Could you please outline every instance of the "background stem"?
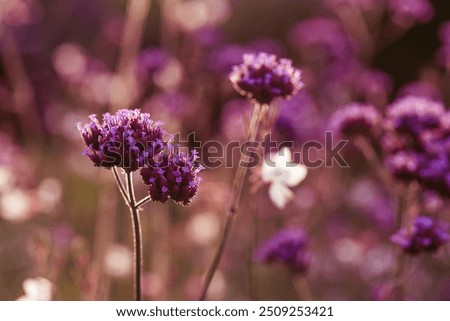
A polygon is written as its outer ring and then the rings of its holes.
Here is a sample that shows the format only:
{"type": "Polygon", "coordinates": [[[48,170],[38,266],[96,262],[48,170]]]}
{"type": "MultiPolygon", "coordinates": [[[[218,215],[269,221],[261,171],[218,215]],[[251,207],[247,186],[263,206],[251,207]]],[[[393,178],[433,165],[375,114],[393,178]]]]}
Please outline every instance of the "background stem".
{"type": "MultiPolygon", "coordinates": [[[[246,174],[249,166],[248,162],[244,163],[244,155],[241,153],[240,159],[234,179],[231,193],[229,201],[229,205],[227,213],[225,225],[220,243],[212,263],[207,273],[200,297],[200,300],[205,300],[208,289],[219,264],[230,233],[232,224],[239,205],[246,174]]],[[[258,127],[261,120],[262,112],[262,106],[258,104],[255,104],[247,135],[247,142],[254,142],[258,131],[258,127]]]]}

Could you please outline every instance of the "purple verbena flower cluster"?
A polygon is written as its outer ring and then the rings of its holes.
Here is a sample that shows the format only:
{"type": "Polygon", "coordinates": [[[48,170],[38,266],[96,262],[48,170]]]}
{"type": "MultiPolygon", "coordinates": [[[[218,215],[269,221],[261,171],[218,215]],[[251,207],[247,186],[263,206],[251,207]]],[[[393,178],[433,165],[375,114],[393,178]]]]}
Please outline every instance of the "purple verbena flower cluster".
{"type": "Polygon", "coordinates": [[[143,113],[138,109],[132,110],[120,109],[113,115],[107,113],[103,115],[103,123],[99,122],[94,114],[90,116],[91,122],[83,127],[79,126],[80,132],[88,148],[83,153],[89,157],[95,166],[110,168],[114,166],[121,167],[127,172],[133,172],[141,167],[141,175],[145,184],[149,186],[149,193],[152,201],[166,202],[169,198],[178,203],[188,205],[197,192],[200,180],[198,174],[202,167],[196,163],[197,155],[193,151],[189,156],[182,153],[176,153],[164,140],[165,131],[161,127],[161,123],[151,120],[149,114],[143,113]]]}
{"type": "Polygon", "coordinates": [[[441,221],[436,220],[430,217],[420,216],[415,219],[414,224],[410,230],[402,229],[392,236],[390,240],[402,247],[404,252],[413,255],[419,254],[423,252],[435,252],[450,239],[450,235],[448,232],[448,225],[441,221]]]}
{"type": "Polygon", "coordinates": [[[169,199],[186,206],[190,203],[191,199],[197,194],[199,184],[202,179],[197,175],[203,167],[195,162],[198,157],[194,151],[189,155],[181,152],[177,153],[171,151],[166,153],[162,153],[157,156],[157,160],[151,159],[147,165],[142,168],[140,172],[144,184],[148,185],[148,189],[150,197],[154,201],[165,203],[169,199]]]}
{"type": "Polygon", "coordinates": [[[367,104],[353,103],[337,110],[331,117],[331,128],[343,135],[351,137],[358,135],[369,136],[372,130],[373,130],[379,126],[381,122],[381,114],[372,106],[367,104]]]}
{"type": "Polygon", "coordinates": [[[310,263],[310,256],[307,250],[308,239],[306,233],[301,229],[287,228],[278,232],[263,244],[256,253],[256,260],[258,261],[267,263],[278,262],[283,264],[296,273],[305,273],[310,263]]]}
{"type": "Polygon", "coordinates": [[[244,54],[243,58],[244,63],[238,66],[233,67],[233,70],[229,76],[236,90],[242,95],[260,104],[268,104],[274,99],[278,97],[287,98],[297,93],[303,86],[301,79],[301,71],[292,66],[292,61],[288,59],[281,59],[274,55],[265,53],[258,53],[257,55],[253,54],[244,54]]]}
{"type": "Polygon", "coordinates": [[[449,124],[450,114],[445,109],[442,104],[423,97],[408,96],[401,99],[389,106],[386,112],[385,127],[385,134],[382,141],[386,156],[385,160],[388,170],[398,179],[409,181],[417,181],[426,189],[432,190],[448,197],[450,193],[450,128],[449,124]]]}
{"type": "Polygon", "coordinates": [[[114,166],[120,167],[129,172],[135,171],[144,165],[148,159],[161,152],[165,144],[163,140],[165,132],[161,127],[161,123],[151,120],[149,114],[143,113],[138,109],[133,110],[121,109],[113,114],[107,113],[103,114],[103,121],[101,124],[95,115],[90,116],[91,122],[83,127],[79,123],[78,128],[87,147],[83,154],[89,157],[95,166],[110,168],[114,166]]]}

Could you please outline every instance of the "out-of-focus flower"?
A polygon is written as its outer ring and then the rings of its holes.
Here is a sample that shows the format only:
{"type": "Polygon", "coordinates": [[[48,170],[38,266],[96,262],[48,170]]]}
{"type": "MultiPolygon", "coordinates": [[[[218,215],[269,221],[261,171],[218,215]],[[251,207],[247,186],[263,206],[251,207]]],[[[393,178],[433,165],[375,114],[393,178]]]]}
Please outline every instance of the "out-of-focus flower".
{"type": "Polygon", "coordinates": [[[109,113],[104,114],[102,124],[98,121],[95,115],[90,116],[91,122],[83,127],[78,123],[78,128],[87,147],[88,147],[83,154],[89,157],[95,166],[109,168],[116,166],[123,168],[126,172],[132,172],[143,166],[148,158],[151,158],[159,153],[164,146],[163,137],[166,133],[161,127],[161,123],[151,120],[149,114],[143,113],[138,109],[133,110],[121,109],[112,115],[109,113]]]}
{"type": "Polygon", "coordinates": [[[65,43],[56,48],[52,55],[53,65],[58,75],[63,79],[69,81],[81,81],[87,70],[88,58],[83,48],[77,44],[71,43],[65,43]]]}
{"type": "Polygon", "coordinates": [[[32,217],[34,212],[32,207],[33,201],[31,194],[27,191],[20,189],[14,189],[5,193],[0,196],[0,214],[3,219],[13,222],[22,222],[32,217]]]}
{"type": "Polygon", "coordinates": [[[448,232],[448,226],[445,222],[439,221],[430,217],[420,216],[415,219],[414,224],[409,230],[402,229],[392,236],[391,239],[394,243],[400,245],[404,252],[409,254],[414,255],[424,252],[435,252],[450,239],[450,235],[448,232]]]}
{"type": "Polygon", "coordinates": [[[158,70],[154,73],[153,78],[154,83],[161,88],[167,91],[172,91],[176,89],[180,84],[183,78],[184,71],[181,63],[177,59],[173,58],[169,58],[165,64],[158,70]]]}
{"type": "Polygon", "coordinates": [[[49,213],[53,211],[60,201],[63,193],[62,184],[58,179],[52,177],[48,177],[43,180],[39,185],[35,193],[37,210],[42,212],[49,213]]]}
{"type": "Polygon", "coordinates": [[[26,279],[23,283],[23,289],[25,294],[16,300],[23,301],[50,301],[52,298],[53,287],[52,283],[48,280],[42,277],[32,278],[26,279]]]}
{"type": "Polygon", "coordinates": [[[429,189],[447,197],[450,195],[450,155],[449,151],[450,115],[441,103],[422,97],[405,97],[388,107],[384,124],[385,134],[382,143],[384,150],[387,167],[396,178],[409,181],[414,180],[420,183],[425,189],[429,189]]]}
{"type": "Polygon", "coordinates": [[[186,231],[189,237],[195,242],[200,245],[204,246],[212,243],[216,239],[219,234],[220,230],[220,221],[214,213],[205,212],[196,215],[190,219],[186,227],[186,231]]]}
{"type": "Polygon", "coordinates": [[[441,98],[440,90],[434,85],[428,82],[422,81],[418,81],[416,82],[412,82],[407,84],[400,88],[399,92],[398,97],[412,96],[428,98],[437,101],[439,101],[441,98]]]}
{"type": "Polygon", "coordinates": [[[11,188],[14,184],[15,178],[14,180],[14,176],[12,172],[8,167],[0,165],[0,193],[5,192],[11,188]]]}
{"type": "Polygon", "coordinates": [[[201,179],[197,174],[204,168],[196,162],[198,157],[193,150],[188,156],[182,152],[177,153],[170,148],[168,152],[164,152],[160,154],[156,158],[149,159],[147,165],[141,169],[140,173],[144,183],[150,187],[148,189],[151,200],[164,203],[171,198],[174,202],[182,204],[186,206],[189,205],[192,199],[197,193],[199,184],[201,179]]]}
{"type": "Polygon", "coordinates": [[[392,89],[392,82],[390,78],[386,73],[376,70],[365,70],[360,73],[358,78],[355,83],[355,89],[357,94],[365,98],[365,100],[382,105],[386,102],[389,95],[392,89]]]}
{"type": "Polygon", "coordinates": [[[68,249],[71,245],[76,236],[75,232],[71,226],[67,224],[58,224],[54,226],[53,226],[51,230],[52,244],[55,248],[62,250],[68,249]]]}
{"type": "Polygon", "coordinates": [[[398,179],[405,180],[410,180],[416,178],[418,173],[420,160],[420,155],[415,152],[411,151],[400,151],[391,155],[385,158],[386,165],[391,174],[398,179]]]}
{"type": "Polygon", "coordinates": [[[377,110],[373,106],[359,103],[353,103],[338,109],[331,117],[331,128],[341,134],[350,137],[359,135],[370,136],[381,122],[381,116],[377,110]]]}
{"type": "Polygon", "coordinates": [[[353,265],[358,266],[363,262],[364,258],[364,247],[361,241],[347,237],[343,237],[335,241],[333,245],[332,249],[337,260],[345,264],[349,264],[353,265]]]}
{"type": "Polygon", "coordinates": [[[403,27],[410,27],[414,22],[424,23],[428,22],[434,15],[434,8],[428,0],[389,0],[387,2],[390,13],[393,21],[397,24],[403,27]]]}
{"type": "Polygon", "coordinates": [[[183,1],[176,4],[170,17],[184,32],[192,32],[208,26],[219,26],[229,19],[231,9],[228,0],[192,0],[188,1],[183,1]],[[189,20],[185,18],[189,16],[189,20]]]}
{"type": "Polygon", "coordinates": [[[146,78],[150,75],[164,67],[170,58],[169,54],[164,50],[160,48],[146,48],[140,52],[137,62],[136,66],[138,75],[144,78],[146,78]]]}
{"type": "Polygon", "coordinates": [[[376,226],[382,229],[391,229],[393,222],[395,205],[392,199],[391,195],[387,194],[383,186],[366,177],[356,180],[353,184],[349,186],[346,198],[349,205],[356,210],[357,213],[365,217],[376,224],[376,226]]]}
{"type": "Polygon", "coordinates": [[[412,135],[420,135],[425,130],[431,130],[440,126],[441,120],[445,113],[445,107],[439,102],[433,101],[424,97],[419,97],[410,96],[399,99],[388,107],[386,113],[387,125],[385,126],[390,127],[400,133],[406,133],[412,135]]]}
{"type": "Polygon", "coordinates": [[[261,262],[268,263],[278,262],[283,264],[296,273],[305,273],[310,263],[310,256],[307,250],[308,239],[306,233],[301,229],[287,228],[278,232],[260,246],[256,253],[256,260],[261,262]]]}
{"type": "Polygon", "coordinates": [[[104,264],[105,272],[109,275],[113,277],[119,278],[124,277],[130,275],[133,267],[133,256],[131,250],[124,246],[116,244],[109,247],[105,254],[104,260],[104,264]]]}
{"type": "Polygon", "coordinates": [[[445,21],[447,22],[442,23],[440,27],[439,28],[439,36],[442,43],[446,44],[450,44],[450,21],[445,21]]]}
{"type": "Polygon", "coordinates": [[[322,132],[321,130],[323,126],[318,107],[313,97],[304,90],[302,90],[299,94],[295,95],[292,99],[280,101],[279,105],[280,109],[275,126],[276,133],[280,134],[283,139],[288,140],[306,140],[315,138],[322,132]],[[303,120],[308,119],[308,122],[303,120]]]}
{"type": "Polygon", "coordinates": [[[32,0],[2,0],[0,10],[0,25],[5,24],[13,27],[17,27],[25,25],[38,23],[41,20],[43,11],[40,2],[32,0]]]}
{"type": "Polygon", "coordinates": [[[278,153],[272,154],[263,162],[261,173],[261,177],[264,182],[270,183],[269,192],[269,196],[272,201],[279,209],[283,209],[289,201],[293,198],[294,194],[289,187],[295,187],[306,178],[307,172],[307,166],[293,162],[292,161],[291,152],[287,147],[283,147],[278,153]]]}
{"type": "Polygon", "coordinates": [[[290,31],[290,39],[292,44],[297,48],[299,53],[309,61],[318,61],[324,63],[328,63],[336,61],[336,59],[351,59],[354,55],[354,50],[345,32],[339,22],[333,18],[316,17],[303,20],[290,31]]]}
{"type": "Polygon", "coordinates": [[[281,59],[274,55],[264,53],[260,53],[256,55],[252,54],[245,54],[243,57],[244,63],[238,66],[233,67],[230,78],[235,88],[241,95],[245,96],[254,101],[261,104],[268,104],[274,99],[278,97],[287,98],[297,93],[303,86],[301,79],[301,71],[292,66],[292,61],[288,59],[281,59]]]}

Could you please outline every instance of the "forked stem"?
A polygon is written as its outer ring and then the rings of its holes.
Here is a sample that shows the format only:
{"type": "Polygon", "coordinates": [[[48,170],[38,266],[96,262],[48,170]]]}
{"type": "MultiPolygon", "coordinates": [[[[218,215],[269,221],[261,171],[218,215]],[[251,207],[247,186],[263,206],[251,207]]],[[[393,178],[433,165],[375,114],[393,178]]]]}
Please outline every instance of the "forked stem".
{"type": "MultiPolygon", "coordinates": [[[[230,197],[229,202],[224,229],[219,245],[212,263],[207,273],[202,289],[200,300],[205,300],[207,293],[209,287],[222,257],[226,244],[228,240],[234,218],[237,212],[243,187],[249,164],[248,162],[244,162],[245,155],[241,154],[237,170],[235,174],[230,197]]],[[[253,142],[255,141],[261,119],[263,107],[267,108],[267,106],[262,106],[259,104],[255,104],[247,135],[247,142],[253,142]]]]}
{"type": "Polygon", "coordinates": [[[129,206],[129,202],[130,202],[128,194],[123,184],[121,178],[120,180],[120,175],[118,171],[117,167],[113,167],[112,170],[114,177],[118,186],[120,192],[126,204],[129,206]]]}

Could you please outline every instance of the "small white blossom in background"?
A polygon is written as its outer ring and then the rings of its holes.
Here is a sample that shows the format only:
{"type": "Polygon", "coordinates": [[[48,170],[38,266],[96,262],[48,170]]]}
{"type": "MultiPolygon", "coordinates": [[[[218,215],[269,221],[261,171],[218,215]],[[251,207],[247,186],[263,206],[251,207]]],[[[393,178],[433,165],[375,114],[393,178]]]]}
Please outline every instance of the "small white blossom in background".
{"type": "Polygon", "coordinates": [[[41,182],[36,190],[36,207],[42,212],[47,213],[51,213],[56,207],[59,203],[62,197],[63,192],[62,183],[57,179],[52,177],[48,177],[41,182]]]}
{"type": "Polygon", "coordinates": [[[133,257],[132,253],[130,249],[122,245],[115,244],[110,246],[106,251],[104,259],[104,264],[105,272],[112,277],[120,278],[129,276],[132,272],[133,264],[133,257]]]}
{"type": "Polygon", "coordinates": [[[186,227],[186,231],[188,235],[193,241],[199,245],[204,246],[208,245],[215,241],[220,232],[220,221],[217,216],[213,213],[209,212],[205,212],[196,215],[192,217],[186,227]]]}
{"type": "Polygon", "coordinates": [[[52,283],[48,280],[42,277],[32,278],[26,279],[23,283],[23,289],[25,294],[17,299],[19,301],[50,301],[52,298],[53,287],[52,283]]]}
{"type": "Polygon", "coordinates": [[[269,192],[269,197],[277,208],[283,209],[289,201],[293,198],[294,194],[289,187],[294,187],[301,183],[307,177],[307,168],[305,165],[299,164],[293,162],[290,150],[286,147],[283,147],[278,153],[270,155],[268,159],[265,160],[262,166],[261,175],[263,182],[270,183],[269,192]]]}
{"type": "Polygon", "coordinates": [[[11,222],[23,222],[30,218],[33,215],[32,206],[33,199],[29,192],[19,189],[14,189],[7,192],[0,196],[0,216],[4,219],[11,222]]]}

